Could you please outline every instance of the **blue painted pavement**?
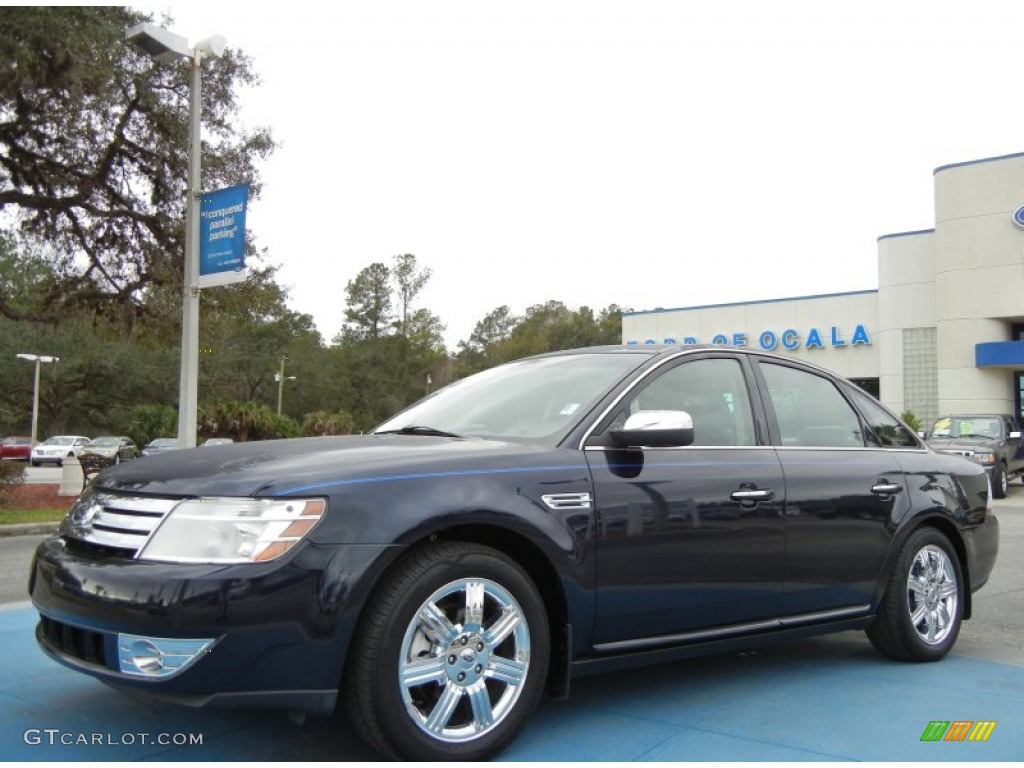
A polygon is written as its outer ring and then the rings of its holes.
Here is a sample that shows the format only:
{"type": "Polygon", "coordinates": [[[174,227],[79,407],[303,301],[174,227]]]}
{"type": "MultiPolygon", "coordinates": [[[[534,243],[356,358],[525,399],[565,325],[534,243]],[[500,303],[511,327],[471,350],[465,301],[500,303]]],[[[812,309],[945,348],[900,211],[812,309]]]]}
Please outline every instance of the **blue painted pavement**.
{"type": "MultiPolygon", "coordinates": [[[[1019,761],[1024,759],[1024,667],[954,654],[934,665],[889,662],[875,653],[862,633],[846,633],[747,653],[725,655],[575,681],[569,701],[544,701],[523,733],[498,759],[513,762],[646,761],[774,761],[1019,761]],[[997,724],[986,742],[921,742],[930,721],[993,721],[997,724]]],[[[21,603],[0,608],[0,739],[4,761],[372,761],[377,759],[342,719],[310,720],[299,727],[280,713],[209,709],[196,710],[170,705],[144,705],[48,659],[34,644],[35,613],[29,604],[21,603]]]]}

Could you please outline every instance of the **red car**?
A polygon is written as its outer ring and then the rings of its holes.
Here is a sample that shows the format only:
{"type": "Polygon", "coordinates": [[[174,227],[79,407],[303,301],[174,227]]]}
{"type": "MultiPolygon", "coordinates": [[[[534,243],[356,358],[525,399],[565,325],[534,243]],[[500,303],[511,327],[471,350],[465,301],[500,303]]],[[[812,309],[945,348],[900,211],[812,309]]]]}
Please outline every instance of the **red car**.
{"type": "Polygon", "coordinates": [[[0,444],[0,458],[5,459],[28,461],[31,453],[32,442],[30,437],[14,436],[4,438],[0,444]]]}

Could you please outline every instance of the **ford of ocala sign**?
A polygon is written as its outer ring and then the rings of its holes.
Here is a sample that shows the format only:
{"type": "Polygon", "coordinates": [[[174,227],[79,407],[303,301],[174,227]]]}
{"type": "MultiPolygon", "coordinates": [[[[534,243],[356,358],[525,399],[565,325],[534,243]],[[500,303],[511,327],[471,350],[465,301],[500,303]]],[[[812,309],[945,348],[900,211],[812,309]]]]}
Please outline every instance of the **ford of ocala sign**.
{"type": "MultiPolygon", "coordinates": [[[[792,352],[800,348],[811,349],[837,348],[872,345],[871,338],[864,324],[857,324],[849,338],[839,326],[832,326],[825,331],[813,326],[803,335],[793,328],[780,331],[764,330],[752,338],[747,333],[717,334],[710,339],[711,345],[742,347],[757,345],[760,349],[769,351],[781,348],[792,352]]],[[[702,343],[696,336],[684,335],[679,337],[667,337],[661,340],[649,339],[641,341],[627,339],[626,344],[665,344],[669,345],[682,344],[688,345],[702,343]]]]}

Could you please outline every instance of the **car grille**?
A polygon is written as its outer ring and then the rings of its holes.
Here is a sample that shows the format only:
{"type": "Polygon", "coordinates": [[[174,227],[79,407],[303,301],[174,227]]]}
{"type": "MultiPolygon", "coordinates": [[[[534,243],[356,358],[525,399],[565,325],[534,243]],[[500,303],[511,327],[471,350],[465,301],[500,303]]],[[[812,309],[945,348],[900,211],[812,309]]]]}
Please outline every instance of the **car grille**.
{"type": "Polygon", "coordinates": [[[117,550],[134,557],[144,546],[164,518],[180,500],[117,494],[100,491],[92,491],[86,493],[75,503],[66,519],[62,532],[65,536],[93,545],[117,550]]]}
{"type": "Polygon", "coordinates": [[[80,628],[54,620],[42,615],[37,631],[38,639],[54,653],[76,659],[85,663],[106,668],[105,636],[101,633],[80,628]]]}

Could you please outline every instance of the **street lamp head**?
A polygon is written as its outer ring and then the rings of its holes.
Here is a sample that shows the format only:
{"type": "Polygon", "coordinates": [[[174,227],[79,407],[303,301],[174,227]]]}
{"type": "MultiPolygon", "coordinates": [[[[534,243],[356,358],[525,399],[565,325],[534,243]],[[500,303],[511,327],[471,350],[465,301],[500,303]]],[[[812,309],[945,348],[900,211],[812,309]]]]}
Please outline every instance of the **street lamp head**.
{"type": "Polygon", "coordinates": [[[44,363],[58,362],[60,357],[48,356],[43,356],[31,354],[19,353],[15,356],[18,358],[35,362],[36,361],[44,363]]]}
{"type": "Polygon", "coordinates": [[[181,58],[189,58],[192,54],[186,38],[149,23],[141,23],[128,29],[124,38],[135,45],[152,58],[159,62],[169,62],[181,58]]]}
{"type": "Polygon", "coordinates": [[[215,35],[195,43],[195,50],[202,53],[218,58],[222,58],[226,48],[226,38],[221,35],[215,35]]]}

